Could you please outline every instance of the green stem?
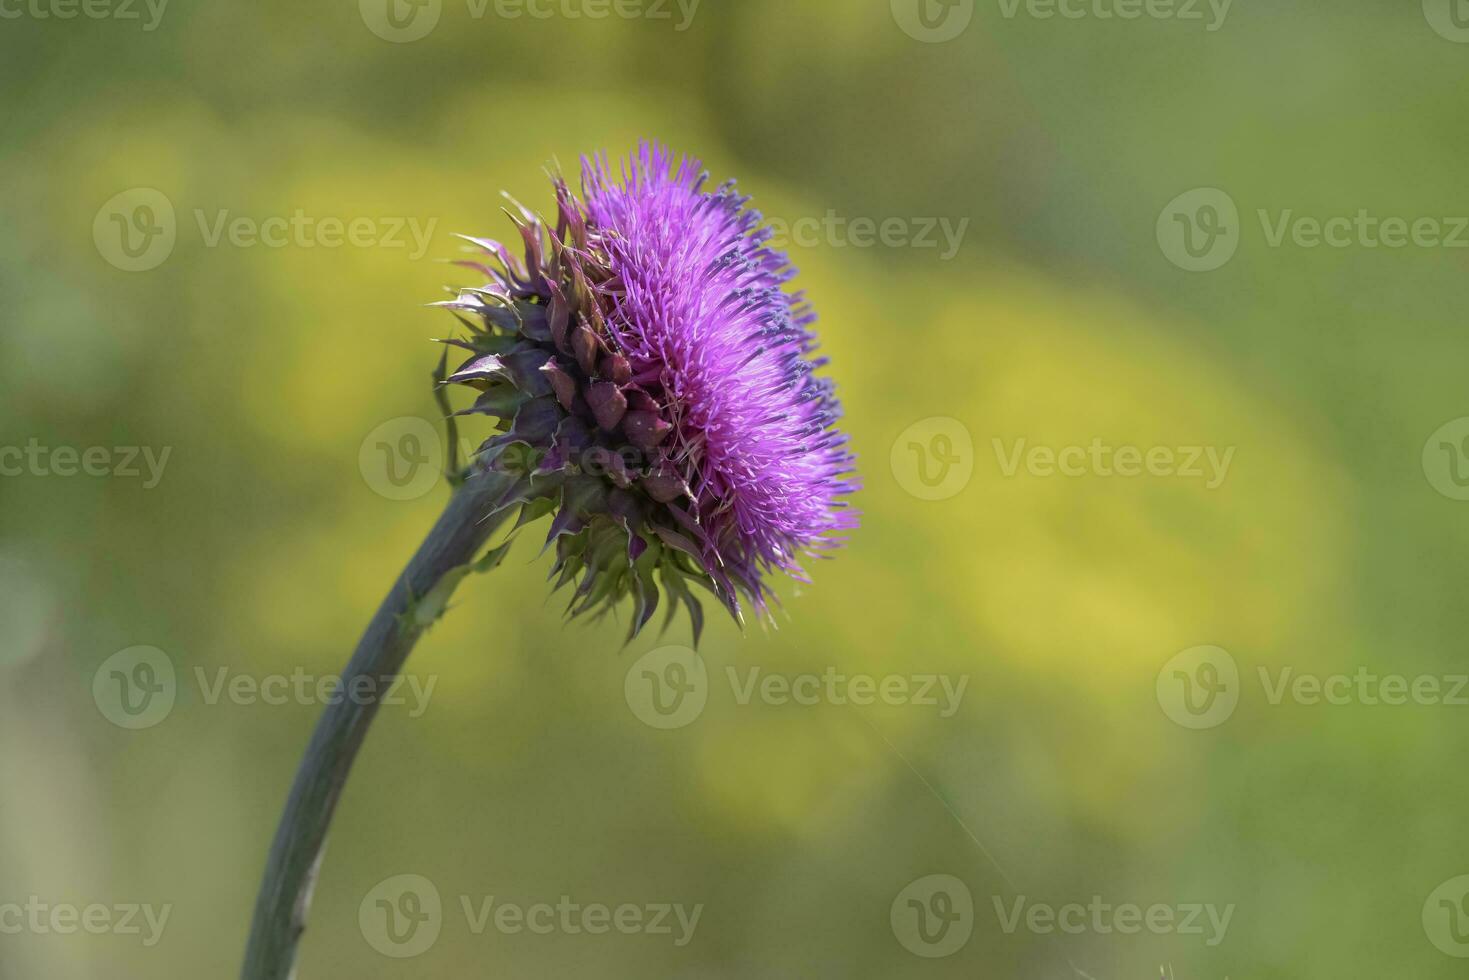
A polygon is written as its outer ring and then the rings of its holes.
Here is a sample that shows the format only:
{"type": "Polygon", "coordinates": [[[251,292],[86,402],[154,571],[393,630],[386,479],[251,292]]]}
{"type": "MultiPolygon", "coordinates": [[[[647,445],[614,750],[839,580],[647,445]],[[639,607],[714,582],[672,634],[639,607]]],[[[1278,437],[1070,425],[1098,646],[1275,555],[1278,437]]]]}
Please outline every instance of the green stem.
{"type": "MultiPolygon", "coordinates": [[[[375,698],[344,698],[326,709],[315,730],[295,778],[268,857],[263,883],[257,901],[242,974],[243,980],[290,980],[295,974],[296,951],[303,932],[331,818],[351,768],[378,708],[375,698]]],[[[386,692],[433,617],[415,615],[417,603],[439,587],[433,598],[443,602],[459,577],[510,512],[508,508],[489,518],[492,504],[508,489],[507,478],[495,473],[474,475],[455,491],[446,509],[373,617],[343,674],[343,690],[352,690],[354,681],[367,691],[386,692]]]]}

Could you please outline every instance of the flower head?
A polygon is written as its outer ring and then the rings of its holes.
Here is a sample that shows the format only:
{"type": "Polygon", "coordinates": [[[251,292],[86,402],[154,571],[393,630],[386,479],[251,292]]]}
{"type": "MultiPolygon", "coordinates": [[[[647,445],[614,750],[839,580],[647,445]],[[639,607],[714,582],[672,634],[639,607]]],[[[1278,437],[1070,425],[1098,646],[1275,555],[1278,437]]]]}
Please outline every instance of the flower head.
{"type": "Polygon", "coordinates": [[[795,273],[731,181],[709,191],[699,162],[648,143],[615,174],[604,157],[582,161],[582,198],[556,177],[557,222],[554,231],[524,207],[513,217],[524,241],[523,261],[495,240],[470,239],[489,258],[465,263],[489,280],[442,305],[468,315],[469,338],[452,342],[474,353],[448,380],[480,389],[473,412],[499,418],[504,430],[484,444],[476,463],[518,476],[500,506],[523,505],[527,518],[555,511],[548,543],[556,545],[558,586],[578,582],[570,612],[604,611],[629,594],[635,604],[630,636],[643,629],[658,603],[658,583],[690,609],[697,640],[703,617],[688,582],[703,584],[740,619],[743,601],[764,613],[771,597],[765,576],[777,569],[804,578],[798,561],[841,543],[838,534],[857,523],[844,498],[856,487],[845,436],[832,427],[842,413],[830,380],[819,376],[811,307],[785,287],[795,273]]]}

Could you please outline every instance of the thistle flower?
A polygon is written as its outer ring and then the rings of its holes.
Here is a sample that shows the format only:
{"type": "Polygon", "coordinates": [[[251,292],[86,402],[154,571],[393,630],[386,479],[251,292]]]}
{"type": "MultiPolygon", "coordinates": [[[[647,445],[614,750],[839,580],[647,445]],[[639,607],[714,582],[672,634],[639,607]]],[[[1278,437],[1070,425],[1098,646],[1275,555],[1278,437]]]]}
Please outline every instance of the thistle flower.
{"type": "MultiPolygon", "coordinates": [[[[555,177],[556,223],[552,230],[524,207],[511,216],[524,240],[523,260],[495,240],[469,239],[483,254],[466,265],[484,278],[446,303],[468,328],[467,336],[444,341],[471,353],[455,373],[440,359],[439,380],[478,390],[473,406],[455,415],[485,415],[498,420],[498,431],[456,476],[459,484],[447,508],[380,606],[342,676],[343,689],[383,691],[464,577],[503,560],[508,543],[479,555],[517,506],[516,530],[548,514],[558,587],[575,584],[569,614],[604,613],[629,596],[634,604],[629,639],[648,625],[663,590],[689,611],[697,643],[703,616],[690,584],[707,587],[739,620],[745,603],[764,616],[772,599],[766,576],[776,570],[802,576],[799,560],[833,547],[856,522],[844,499],[856,486],[831,382],[818,376],[812,313],[801,294],[785,291],[794,272],[731,183],[708,192],[698,163],[646,143],[615,180],[604,157],[583,161],[581,199],[555,177]]],[[[292,975],[331,815],[378,706],[371,698],[332,702],[322,717],[298,771],[267,861],[242,975],[247,980],[286,980],[292,975]]]]}
{"type": "Polygon", "coordinates": [[[815,357],[814,314],[802,295],[784,289],[795,273],[731,181],[709,192],[699,163],[647,142],[615,178],[605,157],[582,160],[582,199],[555,176],[556,224],[554,231],[523,206],[513,218],[524,242],[523,260],[498,241],[470,238],[483,260],[462,263],[488,280],[442,304],[462,315],[469,337],[448,341],[473,353],[447,380],[480,390],[475,406],[460,414],[485,414],[502,420],[505,430],[486,442],[475,464],[519,477],[495,507],[522,505],[524,520],[554,509],[547,545],[555,547],[557,588],[578,581],[567,613],[605,612],[629,594],[634,601],[629,639],[647,624],[659,602],[658,582],[690,610],[697,642],[703,614],[687,582],[703,583],[740,620],[744,601],[763,615],[771,599],[766,574],[778,570],[805,579],[798,560],[833,547],[856,522],[844,499],[855,487],[845,436],[832,427],[842,413],[831,382],[815,373],[826,361],[815,357]]]}

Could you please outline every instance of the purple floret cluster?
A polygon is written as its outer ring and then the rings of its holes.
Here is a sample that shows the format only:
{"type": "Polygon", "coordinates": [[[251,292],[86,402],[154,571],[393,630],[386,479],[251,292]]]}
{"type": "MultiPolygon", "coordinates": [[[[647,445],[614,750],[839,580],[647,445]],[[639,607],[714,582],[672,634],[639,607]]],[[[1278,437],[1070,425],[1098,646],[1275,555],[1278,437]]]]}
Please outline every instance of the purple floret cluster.
{"type": "Polygon", "coordinates": [[[771,597],[764,576],[774,569],[804,578],[799,562],[839,543],[857,519],[845,498],[857,487],[845,436],[834,427],[842,412],[810,328],[816,317],[802,294],[786,289],[796,272],[731,182],[710,190],[700,163],[647,142],[616,173],[605,157],[583,160],[581,199],[557,179],[558,221],[553,231],[524,208],[516,221],[526,245],[523,263],[496,241],[474,240],[494,261],[463,263],[486,274],[489,285],[461,291],[449,307],[472,315],[470,339],[456,342],[476,353],[450,380],[481,390],[474,412],[501,417],[506,431],[487,442],[481,464],[506,468],[512,446],[530,453],[530,461],[505,503],[555,500],[551,539],[557,546],[562,585],[579,581],[571,613],[608,605],[631,593],[636,603],[632,634],[641,629],[657,604],[656,577],[694,613],[696,635],[701,617],[684,584],[690,579],[708,587],[739,617],[742,597],[763,613],[771,597]]]}

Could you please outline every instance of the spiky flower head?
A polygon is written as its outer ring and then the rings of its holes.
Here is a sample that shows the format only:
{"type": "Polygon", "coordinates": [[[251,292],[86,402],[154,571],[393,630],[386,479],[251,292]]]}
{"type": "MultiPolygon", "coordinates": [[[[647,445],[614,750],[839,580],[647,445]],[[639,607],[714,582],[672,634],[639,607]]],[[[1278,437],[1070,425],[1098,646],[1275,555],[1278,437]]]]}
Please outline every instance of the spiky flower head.
{"type": "Polygon", "coordinates": [[[490,415],[502,423],[471,464],[514,475],[514,484],[497,506],[523,506],[521,522],[554,512],[547,544],[556,548],[556,586],[576,585],[569,613],[604,612],[629,595],[634,599],[630,638],[647,624],[659,602],[659,585],[690,610],[696,643],[703,615],[689,583],[704,585],[740,620],[745,602],[764,615],[772,599],[766,576],[779,570],[805,580],[798,561],[832,548],[857,521],[844,499],[856,486],[845,436],[833,427],[842,413],[809,327],[816,318],[802,295],[785,288],[795,272],[731,181],[709,191],[700,163],[646,142],[615,176],[605,157],[583,159],[580,198],[558,174],[553,179],[557,210],[554,230],[522,205],[511,215],[525,244],[523,260],[496,240],[468,239],[483,255],[465,264],[488,280],[445,303],[469,329],[467,337],[448,341],[473,353],[446,381],[479,389],[476,405],[462,414],[490,415]]]}

